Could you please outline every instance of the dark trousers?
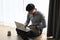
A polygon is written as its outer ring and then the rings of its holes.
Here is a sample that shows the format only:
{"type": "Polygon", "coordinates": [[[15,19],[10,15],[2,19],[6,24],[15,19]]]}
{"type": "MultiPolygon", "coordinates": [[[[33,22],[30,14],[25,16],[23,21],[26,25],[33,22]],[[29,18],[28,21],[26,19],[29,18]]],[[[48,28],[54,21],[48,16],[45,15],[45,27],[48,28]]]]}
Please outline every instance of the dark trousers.
{"type": "Polygon", "coordinates": [[[39,33],[36,31],[33,32],[32,30],[27,32],[21,30],[16,28],[17,34],[21,36],[23,40],[28,40],[28,38],[33,38],[38,36],[41,35],[42,31],[41,33],[39,33]],[[34,32],[35,32],[35,33],[34,34],[34,32]]]}

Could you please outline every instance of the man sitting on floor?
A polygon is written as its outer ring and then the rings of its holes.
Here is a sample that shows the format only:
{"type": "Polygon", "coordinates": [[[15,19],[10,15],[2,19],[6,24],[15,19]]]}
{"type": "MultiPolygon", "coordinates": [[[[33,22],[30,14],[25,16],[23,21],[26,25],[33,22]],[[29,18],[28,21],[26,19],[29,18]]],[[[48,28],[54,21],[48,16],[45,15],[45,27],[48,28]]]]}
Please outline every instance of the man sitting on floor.
{"type": "Polygon", "coordinates": [[[46,26],[45,20],[42,14],[38,11],[37,10],[34,5],[35,4],[28,4],[26,7],[26,11],[28,12],[27,19],[25,26],[25,28],[28,27],[31,29],[31,30],[27,32],[20,30],[16,28],[17,34],[21,36],[23,39],[24,40],[30,40],[27,38],[33,38],[38,36],[42,34],[43,27],[44,29],[46,26]],[[30,21],[31,19],[32,24],[29,26],[28,25],[30,21]]]}

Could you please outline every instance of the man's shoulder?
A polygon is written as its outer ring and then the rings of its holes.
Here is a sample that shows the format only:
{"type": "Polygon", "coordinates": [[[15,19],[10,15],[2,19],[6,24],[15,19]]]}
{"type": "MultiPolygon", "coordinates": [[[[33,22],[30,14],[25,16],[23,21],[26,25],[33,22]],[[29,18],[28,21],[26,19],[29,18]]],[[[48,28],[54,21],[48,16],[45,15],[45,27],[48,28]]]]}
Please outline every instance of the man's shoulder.
{"type": "Polygon", "coordinates": [[[38,16],[39,15],[41,15],[43,14],[39,11],[37,11],[38,16]]]}

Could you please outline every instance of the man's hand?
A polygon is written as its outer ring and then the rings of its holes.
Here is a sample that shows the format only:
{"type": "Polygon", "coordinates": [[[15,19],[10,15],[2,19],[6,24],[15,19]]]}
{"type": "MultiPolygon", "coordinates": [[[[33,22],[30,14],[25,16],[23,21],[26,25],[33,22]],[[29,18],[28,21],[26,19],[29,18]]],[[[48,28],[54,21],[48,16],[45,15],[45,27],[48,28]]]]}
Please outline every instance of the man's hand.
{"type": "Polygon", "coordinates": [[[32,25],[30,25],[29,28],[33,30],[36,29],[36,26],[32,25]]]}

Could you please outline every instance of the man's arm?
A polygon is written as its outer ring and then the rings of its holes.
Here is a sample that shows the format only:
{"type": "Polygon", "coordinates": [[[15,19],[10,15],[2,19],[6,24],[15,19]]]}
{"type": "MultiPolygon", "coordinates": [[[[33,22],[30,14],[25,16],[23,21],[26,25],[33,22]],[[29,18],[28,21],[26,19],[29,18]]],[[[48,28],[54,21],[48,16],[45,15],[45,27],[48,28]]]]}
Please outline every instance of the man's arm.
{"type": "Polygon", "coordinates": [[[28,13],[26,22],[25,27],[28,26],[28,25],[30,21],[29,15],[28,13]]]}
{"type": "Polygon", "coordinates": [[[41,22],[42,26],[41,24],[42,28],[45,28],[46,26],[46,22],[44,16],[43,18],[43,14],[42,17],[41,22]]]}
{"type": "Polygon", "coordinates": [[[40,25],[37,26],[38,29],[42,29],[46,27],[46,22],[44,17],[41,13],[40,15],[40,19],[41,17],[40,21],[40,25]]]}

